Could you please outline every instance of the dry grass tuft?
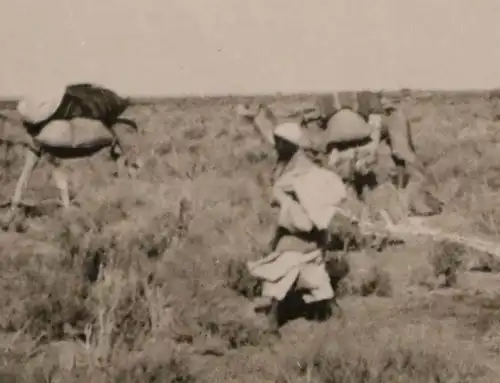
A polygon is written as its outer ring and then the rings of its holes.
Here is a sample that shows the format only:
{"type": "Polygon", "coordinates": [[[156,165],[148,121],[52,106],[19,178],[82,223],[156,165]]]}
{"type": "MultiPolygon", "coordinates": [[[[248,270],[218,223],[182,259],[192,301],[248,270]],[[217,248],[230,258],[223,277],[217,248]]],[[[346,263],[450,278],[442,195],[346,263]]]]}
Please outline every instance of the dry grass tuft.
{"type": "Polygon", "coordinates": [[[436,244],[430,255],[430,261],[434,271],[435,277],[444,276],[443,287],[451,287],[456,284],[458,271],[463,262],[463,258],[466,251],[463,246],[458,244],[447,241],[441,241],[436,244]]]}
{"type": "Polygon", "coordinates": [[[365,296],[374,295],[382,297],[390,297],[393,292],[392,288],[391,277],[388,272],[381,268],[376,261],[376,253],[372,252],[364,252],[356,254],[352,254],[348,256],[349,268],[350,271],[342,281],[340,281],[339,292],[342,295],[354,295],[365,296]]]}

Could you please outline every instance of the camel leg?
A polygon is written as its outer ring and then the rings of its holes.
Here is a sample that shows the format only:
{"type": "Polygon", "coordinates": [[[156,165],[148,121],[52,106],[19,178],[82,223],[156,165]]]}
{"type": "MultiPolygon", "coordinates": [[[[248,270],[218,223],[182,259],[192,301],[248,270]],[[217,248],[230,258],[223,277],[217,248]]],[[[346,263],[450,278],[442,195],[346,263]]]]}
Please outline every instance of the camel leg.
{"type": "Polygon", "coordinates": [[[16,208],[19,204],[21,200],[23,190],[26,186],[28,181],[40,158],[40,156],[33,151],[27,148],[26,152],[24,166],[21,174],[16,185],[15,191],[11,201],[12,208],[16,208]]]}
{"type": "Polygon", "coordinates": [[[116,168],[116,176],[123,176],[125,173],[130,179],[130,173],[128,167],[128,160],[123,156],[121,156],[115,160],[116,168]]]}
{"type": "Polygon", "coordinates": [[[138,170],[140,169],[141,165],[137,160],[132,162],[130,160],[128,157],[128,153],[125,153],[122,145],[118,138],[116,138],[116,142],[111,148],[111,157],[115,162],[117,166],[117,170],[115,174],[117,176],[123,172],[123,169],[126,169],[126,173],[129,178],[136,178],[138,170]],[[116,153],[113,149],[117,147],[121,153],[116,153]]]}
{"type": "Polygon", "coordinates": [[[41,156],[28,148],[26,151],[24,166],[20,176],[17,182],[14,194],[11,200],[11,207],[6,215],[7,216],[2,217],[1,223],[2,229],[7,229],[14,217],[17,209],[21,200],[22,193],[27,184],[30,177],[38,162],[41,156]]]}
{"type": "Polygon", "coordinates": [[[402,189],[404,188],[405,174],[405,170],[404,166],[400,165],[397,165],[396,168],[396,185],[397,189],[402,189]]]}
{"type": "Polygon", "coordinates": [[[355,177],[355,188],[358,200],[362,203],[361,220],[369,220],[370,216],[369,199],[371,192],[376,186],[376,177],[374,173],[362,174],[357,173],[355,177]]]}
{"type": "Polygon", "coordinates": [[[117,177],[123,174],[126,169],[126,173],[129,178],[134,178],[133,170],[132,169],[135,164],[130,164],[129,160],[123,150],[120,142],[117,140],[110,148],[110,152],[111,158],[114,162],[116,166],[116,169],[113,176],[117,177]],[[118,147],[119,153],[115,152],[118,147]]]}
{"type": "Polygon", "coordinates": [[[109,129],[113,137],[114,142],[111,144],[110,149],[110,153],[111,157],[115,160],[120,157],[124,155],[124,151],[122,142],[120,138],[116,133],[112,127],[109,129]]]}
{"type": "Polygon", "coordinates": [[[69,208],[70,204],[69,192],[67,176],[61,170],[61,169],[56,167],[53,171],[53,176],[56,186],[59,190],[61,194],[61,198],[62,204],[65,209],[69,208]]]}
{"type": "MultiPolygon", "coordinates": [[[[140,159],[135,159],[134,161],[130,161],[129,157],[125,152],[122,141],[118,136],[116,132],[112,128],[112,132],[115,138],[116,142],[116,147],[118,147],[121,155],[125,157],[121,163],[127,170],[127,174],[129,178],[136,178],[137,174],[139,170],[142,166],[140,159]]],[[[130,129],[134,130],[135,132],[139,132],[139,127],[135,121],[131,119],[123,117],[117,118],[113,127],[117,124],[121,124],[125,125],[130,129]]]]}
{"type": "Polygon", "coordinates": [[[393,155],[392,154],[392,159],[395,165],[396,169],[395,185],[397,189],[404,189],[406,185],[407,171],[407,166],[406,161],[403,160],[393,155]]]}
{"type": "Polygon", "coordinates": [[[122,173],[122,169],[127,168],[128,172],[126,173],[130,176],[130,172],[128,164],[129,161],[126,157],[122,141],[114,129],[114,125],[108,126],[108,128],[113,136],[113,142],[110,146],[110,156],[115,163],[117,167],[114,176],[117,177],[122,173]]]}

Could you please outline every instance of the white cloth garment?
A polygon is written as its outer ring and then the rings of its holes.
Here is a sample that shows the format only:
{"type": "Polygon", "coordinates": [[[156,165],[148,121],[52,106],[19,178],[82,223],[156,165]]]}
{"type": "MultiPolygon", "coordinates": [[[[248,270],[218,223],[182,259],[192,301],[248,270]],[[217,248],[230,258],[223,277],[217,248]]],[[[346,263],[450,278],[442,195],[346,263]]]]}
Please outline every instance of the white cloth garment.
{"type": "MultiPolygon", "coordinates": [[[[337,211],[337,207],[347,196],[347,191],[342,181],[336,174],[305,161],[298,161],[299,166],[283,175],[277,181],[274,187],[275,198],[280,204],[280,226],[285,227],[293,233],[304,232],[309,232],[314,226],[320,230],[326,229],[337,211]],[[298,201],[291,197],[292,193],[296,196],[298,201]]],[[[263,281],[262,296],[282,300],[296,281],[298,285],[306,288],[311,292],[303,297],[305,303],[310,303],[333,298],[334,294],[323,260],[322,251],[315,244],[315,249],[311,251],[297,251],[289,249],[280,252],[278,243],[277,250],[262,259],[246,263],[249,271],[253,276],[263,281]]]]}
{"type": "Polygon", "coordinates": [[[262,291],[262,296],[282,300],[296,281],[300,287],[306,288],[311,292],[303,297],[305,303],[310,303],[333,298],[334,294],[329,277],[325,269],[322,257],[321,250],[318,249],[311,252],[303,253],[294,251],[274,252],[262,259],[247,264],[249,270],[252,275],[263,280],[262,291]]]}

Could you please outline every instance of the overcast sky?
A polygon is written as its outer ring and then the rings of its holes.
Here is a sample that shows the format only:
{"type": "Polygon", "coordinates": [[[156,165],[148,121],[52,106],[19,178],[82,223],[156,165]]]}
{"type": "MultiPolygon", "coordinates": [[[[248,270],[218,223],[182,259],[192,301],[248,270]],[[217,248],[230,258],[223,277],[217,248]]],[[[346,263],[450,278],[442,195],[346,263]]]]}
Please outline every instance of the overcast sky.
{"type": "Polygon", "coordinates": [[[209,0],[12,0],[0,11],[0,43],[1,51],[0,96],[20,95],[31,89],[46,87],[58,82],[97,82],[129,95],[209,94],[271,92],[320,91],[367,88],[397,89],[402,87],[451,89],[500,87],[500,0],[209,0]]]}

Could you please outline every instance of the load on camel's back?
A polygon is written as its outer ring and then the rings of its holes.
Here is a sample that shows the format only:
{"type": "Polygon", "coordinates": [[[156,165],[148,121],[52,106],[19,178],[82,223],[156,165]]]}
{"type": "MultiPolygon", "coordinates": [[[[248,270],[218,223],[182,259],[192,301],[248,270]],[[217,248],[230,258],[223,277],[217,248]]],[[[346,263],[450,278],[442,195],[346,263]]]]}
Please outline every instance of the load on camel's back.
{"type": "Polygon", "coordinates": [[[111,136],[114,145],[113,150],[122,150],[121,143],[113,128],[116,123],[124,123],[137,131],[137,126],[135,122],[121,116],[130,105],[130,100],[120,96],[113,91],[97,85],[88,83],[78,83],[52,89],[39,93],[27,94],[19,103],[17,109],[21,116],[23,124],[30,136],[34,137],[36,142],[42,146],[54,148],[68,148],[75,149],[97,145],[101,142],[107,143],[111,136]],[[91,132],[89,128],[82,128],[76,129],[69,123],[76,119],[83,119],[99,122],[91,132]],[[53,121],[66,121],[59,124],[57,129],[51,129],[53,121]],[[98,129],[101,125],[105,129],[98,129]]]}

